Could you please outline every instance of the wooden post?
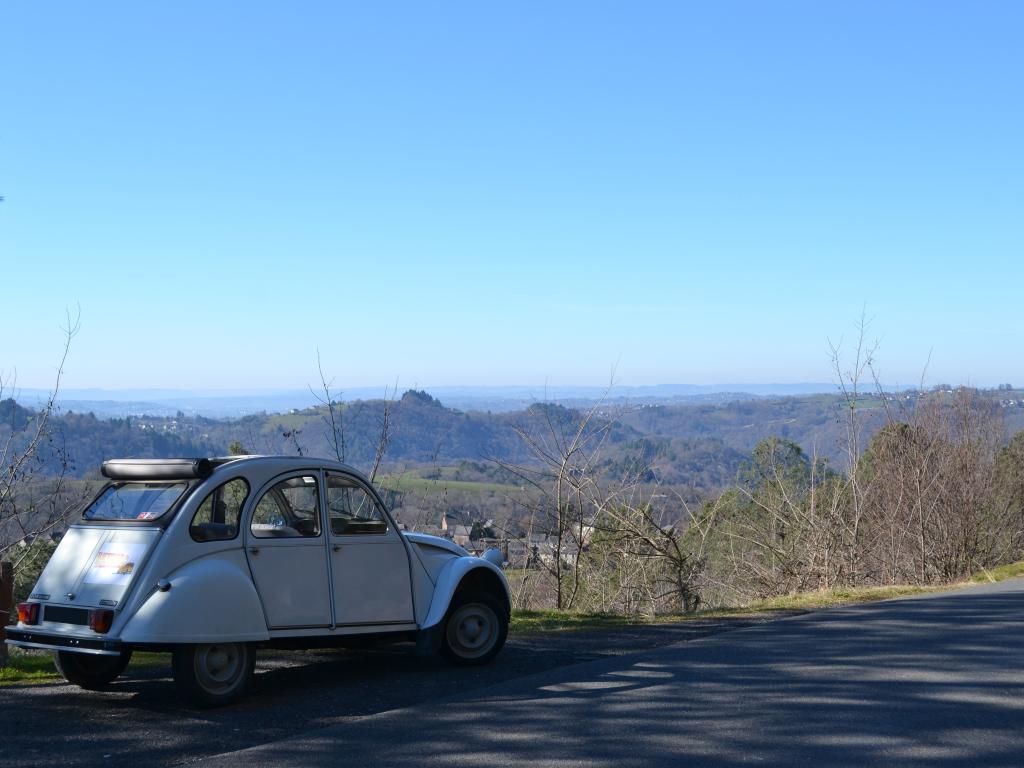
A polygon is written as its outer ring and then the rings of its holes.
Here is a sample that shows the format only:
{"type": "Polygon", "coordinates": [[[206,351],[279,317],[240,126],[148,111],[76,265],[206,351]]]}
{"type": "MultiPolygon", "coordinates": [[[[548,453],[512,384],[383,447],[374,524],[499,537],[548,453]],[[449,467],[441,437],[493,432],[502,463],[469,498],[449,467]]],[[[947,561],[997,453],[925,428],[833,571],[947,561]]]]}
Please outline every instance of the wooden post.
{"type": "Polygon", "coordinates": [[[0,667],[6,666],[8,658],[7,646],[4,641],[6,636],[6,627],[10,622],[13,609],[13,600],[14,578],[13,563],[3,561],[0,565],[0,667]]]}

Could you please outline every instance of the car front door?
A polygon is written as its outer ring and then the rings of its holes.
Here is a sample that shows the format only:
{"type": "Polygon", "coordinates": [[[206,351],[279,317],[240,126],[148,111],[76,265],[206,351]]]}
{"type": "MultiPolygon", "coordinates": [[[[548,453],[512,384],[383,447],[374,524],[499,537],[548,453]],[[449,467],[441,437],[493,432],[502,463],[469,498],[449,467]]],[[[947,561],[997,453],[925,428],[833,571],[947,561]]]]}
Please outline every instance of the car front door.
{"type": "Polygon", "coordinates": [[[275,479],[262,490],[251,509],[246,535],[246,554],[267,619],[268,627],[278,629],[290,628],[327,627],[332,624],[328,561],[322,524],[319,471],[308,470],[289,474],[275,479]]]}
{"type": "Polygon", "coordinates": [[[414,622],[410,569],[407,550],[399,532],[391,523],[374,496],[356,478],[340,473],[328,472],[326,488],[335,615],[335,621],[339,626],[414,622]]]}

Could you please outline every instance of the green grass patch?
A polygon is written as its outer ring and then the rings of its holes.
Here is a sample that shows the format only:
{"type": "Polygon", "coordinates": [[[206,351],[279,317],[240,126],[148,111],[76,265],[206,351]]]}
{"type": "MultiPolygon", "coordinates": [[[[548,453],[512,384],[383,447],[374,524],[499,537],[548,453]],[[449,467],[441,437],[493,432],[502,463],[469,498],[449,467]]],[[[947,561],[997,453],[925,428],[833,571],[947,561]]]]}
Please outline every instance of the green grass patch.
{"type": "MultiPolygon", "coordinates": [[[[0,686],[63,682],[63,678],[57,673],[50,653],[45,651],[28,651],[17,648],[9,647],[9,664],[0,670],[0,686]]],[[[135,652],[128,669],[163,667],[170,667],[170,655],[147,652],[135,652]]]]}
{"type": "Polygon", "coordinates": [[[554,610],[513,611],[510,624],[510,631],[520,633],[602,630],[636,626],[646,626],[718,618],[741,617],[792,609],[784,607],[751,607],[737,608],[717,608],[682,614],[677,613],[649,615],[643,614],[629,614],[585,613],[554,610]]]}
{"type": "Polygon", "coordinates": [[[516,611],[512,614],[509,631],[521,633],[610,629],[621,627],[677,622],[702,617],[699,613],[686,615],[668,614],[650,616],[639,614],[608,614],[580,613],[550,609],[541,610],[516,611]]]}
{"type": "Polygon", "coordinates": [[[553,610],[519,611],[513,613],[510,626],[511,631],[522,633],[611,629],[618,627],[673,623],[703,619],[741,617],[774,612],[805,611],[851,604],[870,602],[948,589],[951,585],[922,587],[910,585],[883,586],[882,587],[846,588],[796,594],[755,601],[741,607],[705,609],[686,614],[631,615],[579,613],[553,610]]]}
{"type": "Polygon", "coordinates": [[[952,585],[935,586],[893,585],[891,586],[847,588],[840,588],[782,596],[756,601],[744,606],[742,610],[749,612],[780,610],[810,610],[850,604],[871,602],[949,589],[952,585]]]}
{"type": "Polygon", "coordinates": [[[521,633],[609,629],[617,627],[672,623],[709,618],[738,617],[774,612],[805,611],[898,598],[913,595],[957,589],[979,583],[991,583],[1024,576],[1024,561],[977,572],[967,582],[939,585],[896,585],[872,587],[842,588],[794,594],[754,601],[741,607],[707,609],[688,614],[643,615],[593,614],[553,610],[518,611],[513,613],[510,627],[512,631],[521,633]]]}
{"type": "Polygon", "coordinates": [[[387,475],[377,480],[377,485],[382,488],[395,491],[430,492],[459,491],[471,493],[515,493],[521,491],[518,486],[506,484],[484,482],[455,480],[446,478],[425,478],[413,471],[394,475],[387,475]]]}
{"type": "Polygon", "coordinates": [[[50,653],[27,653],[15,648],[10,648],[8,665],[0,669],[0,686],[5,685],[48,682],[52,682],[60,679],[54,667],[50,653]]]}
{"type": "Polygon", "coordinates": [[[990,570],[983,569],[976,573],[971,578],[971,582],[978,583],[988,583],[999,582],[1011,578],[1024,576],[1024,561],[1018,562],[996,567],[990,570]]]}
{"type": "Polygon", "coordinates": [[[296,414],[280,414],[268,417],[266,421],[262,426],[260,430],[261,434],[267,434],[278,433],[282,431],[288,431],[304,427],[307,423],[316,418],[316,414],[302,413],[296,414]]]}

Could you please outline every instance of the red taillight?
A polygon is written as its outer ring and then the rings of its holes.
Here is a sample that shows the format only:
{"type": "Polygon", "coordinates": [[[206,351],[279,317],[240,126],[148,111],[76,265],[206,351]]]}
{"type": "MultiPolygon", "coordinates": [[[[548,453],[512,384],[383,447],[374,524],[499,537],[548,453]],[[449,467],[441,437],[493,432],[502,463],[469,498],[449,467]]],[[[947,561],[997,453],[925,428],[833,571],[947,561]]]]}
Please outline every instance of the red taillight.
{"type": "Polygon", "coordinates": [[[28,625],[35,625],[39,623],[40,611],[40,603],[19,603],[17,607],[18,615],[18,621],[23,624],[28,625]]]}
{"type": "Polygon", "coordinates": [[[91,611],[89,615],[89,626],[91,630],[97,633],[107,633],[111,627],[114,615],[114,611],[109,609],[97,609],[91,611]]]}

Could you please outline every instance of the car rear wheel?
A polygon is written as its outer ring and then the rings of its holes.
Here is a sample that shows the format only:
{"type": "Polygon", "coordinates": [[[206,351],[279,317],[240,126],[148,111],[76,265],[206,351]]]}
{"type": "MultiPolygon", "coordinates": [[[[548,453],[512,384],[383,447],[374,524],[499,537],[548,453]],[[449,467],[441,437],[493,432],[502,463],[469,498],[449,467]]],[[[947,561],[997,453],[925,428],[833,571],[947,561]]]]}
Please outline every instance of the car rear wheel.
{"type": "Polygon", "coordinates": [[[221,706],[233,702],[243,695],[253,674],[255,663],[255,654],[251,646],[244,643],[216,643],[182,646],[174,651],[172,663],[174,679],[179,696],[187,704],[203,708],[221,706]]]}
{"type": "Polygon", "coordinates": [[[508,615],[502,603],[489,594],[482,592],[473,592],[456,596],[446,616],[441,645],[442,654],[452,662],[464,665],[478,665],[490,662],[502,648],[507,637],[508,625],[508,615]]]}
{"type": "Polygon", "coordinates": [[[131,659],[131,650],[116,656],[99,655],[62,651],[56,651],[54,655],[54,663],[58,671],[68,682],[88,690],[98,690],[104,688],[124,671],[131,659]]]}

